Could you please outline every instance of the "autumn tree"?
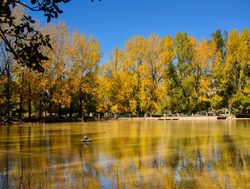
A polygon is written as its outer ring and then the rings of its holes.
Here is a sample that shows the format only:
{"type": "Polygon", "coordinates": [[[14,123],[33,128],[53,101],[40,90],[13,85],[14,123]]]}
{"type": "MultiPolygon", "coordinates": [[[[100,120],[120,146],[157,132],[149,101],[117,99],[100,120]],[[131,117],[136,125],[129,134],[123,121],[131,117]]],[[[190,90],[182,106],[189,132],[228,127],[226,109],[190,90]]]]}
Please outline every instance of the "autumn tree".
{"type": "Polygon", "coordinates": [[[207,112],[210,107],[211,103],[210,99],[212,95],[211,92],[211,78],[210,80],[211,72],[211,63],[213,59],[215,51],[216,51],[215,43],[211,42],[209,42],[204,39],[203,38],[201,42],[199,42],[194,39],[193,38],[194,46],[194,56],[193,60],[191,64],[191,69],[193,84],[194,89],[191,96],[191,108],[193,112],[201,111],[206,110],[207,112]]]}
{"type": "Polygon", "coordinates": [[[165,109],[166,93],[167,81],[166,73],[169,65],[172,61],[174,57],[174,43],[171,37],[167,36],[163,39],[159,38],[157,35],[153,34],[148,39],[138,36],[132,39],[126,43],[126,47],[123,53],[120,49],[115,49],[111,56],[110,61],[103,66],[100,78],[100,86],[103,91],[100,91],[101,96],[100,101],[104,98],[106,106],[103,105],[102,107],[110,106],[110,112],[114,114],[127,114],[129,113],[134,115],[138,114],[143,115],[142,113],[147,113],[151,114],[163,111],[165,109]]]}
{"type": "Polygon", "coordinates": [[[239,33],[235,30],[231,31],[228,38],[227,49],[226,66],[225,70],[226,80],[225,84],[227,85],[226,87],[228,94],[229,99],[230,97],[229,104],[233,111],[237,113],[244,114],[250,111],[250,93],[249,89],[250,79],[250,58],[249,54],[250,50],[250,44],[249,33],[247,29],[243,29],[242,33],[239,33]]]}
{"type": "Polygon", "coordinates": [[[135,36],[125,44],[125,55],[124,53],[125,59],[125,70],[126,70],[129,77],[131,77],[130,84],[130,86],[129,86],[132,90],[130,98],[130,107],[131,113],[138,114],[136,115],[141,115],[146,112],[145,111],[144,102],[141,100],[144,100],[140,97],[143,95],[144,91],[143,74],[144,71],[146,66],[146,40],[144,37],[140,36],[135,36]]]}
{"type": "Polygon", "coordinates": [[[124,67],[124,53],[116,47],[113,52],[110,56],[110,60],[102,66],[101,67],[99,71],[98,88],[97,92],[98,96],[98,102],[97,107],[98,107],[97,111],[101,113],[118,114],[124,113],[128,113],[129,111],[129,99],[128,97],[130,93],[129,82],[127,75],[127,74],[124,70],[123,65],[124,67]]]}
{"type": "Polygon", "coordinates": [[[152,34],[147,40],[146,44],[147,48],[146,55],[146,66],[144,71],[145,79],[143,80],[145,88],[144,91],[144,95],[141,97],[146,99],[144,102],[145,108],[147,112],[154,113],[159,113],[163,112],[166,107],[167,97],[167,92],[169,88],[169,77],[166,77],[166,72],[169,72],[170,65],[171,65],[175,55],[174,46],[174,41],[170,36],[166,36],[161,39],[158,35],[152,34]]]}
{"type": "Polygon", "coordinates": [[[69,65],[68,51],[70,42],[69,39],[69,31],[65,24],[65,23],[60,22],[57,26],[53,24],[49,24],[43,31],[46,32],[51,36],[51,43],[53,50],[46,53],[49,59],[44,65],[45,69],[44,76],[45,81],[41,81],[47,83],[45,90],[48,96],[49,102],[48,110],[50,114],[57,112],[59,116],[61,116],[62,110],[69,105],[69,96],[67,92],[66,86],[68,63],[69,65]]]}
{"type": "MultiPolygon", "coordinates": [[[[85,35],[80,35],[76,29],[72,35],[72,39],[70,47],[70,59],[72,63],[69,74],[71,77],[70,79],[74,85],[71,89],[75,93],[71,93],[77,96],[78,111],[79,117],[83,117],[83,112],[86,113],[95,112],[95,100],[93,94],[96,89],[97,85],[97,75],[98,63],[101,57],[100,48],[97,40],[95,40],[91,35],[88,39],[85,35]]],[[[72,98],[71,96],[71,100],[73,100],[72,98]]]]}

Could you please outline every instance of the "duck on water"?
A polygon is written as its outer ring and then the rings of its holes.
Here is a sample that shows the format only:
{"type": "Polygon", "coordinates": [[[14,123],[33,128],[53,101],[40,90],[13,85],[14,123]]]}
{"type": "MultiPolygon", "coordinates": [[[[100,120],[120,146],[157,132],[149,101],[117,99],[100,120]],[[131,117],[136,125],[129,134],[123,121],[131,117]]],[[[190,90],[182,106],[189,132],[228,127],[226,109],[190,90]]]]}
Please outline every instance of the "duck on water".
{"type": "Polygon", "coordinates": [[[85,143],[89,143],[93,141],[92,140],[91,138],[90,140],[86,134],[83,139],[81,141],[85,143]]]}

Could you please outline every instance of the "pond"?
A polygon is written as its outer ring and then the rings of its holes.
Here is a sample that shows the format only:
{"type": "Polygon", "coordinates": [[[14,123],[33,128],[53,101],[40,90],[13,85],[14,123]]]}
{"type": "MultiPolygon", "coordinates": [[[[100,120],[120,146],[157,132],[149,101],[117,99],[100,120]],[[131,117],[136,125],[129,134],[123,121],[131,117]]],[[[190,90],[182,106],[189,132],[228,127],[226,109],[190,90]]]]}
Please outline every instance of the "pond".
{"type": "Polygon", "coordinates": [[[0,188],[80,188],[84,189],[111,188],[188,188],[250,188],[250,121],[229,121],[225,120],[215,121],[169,121],[151,120],[134,121],[124,120],[120,121],[92,122],[88,123],[71,123],[39,125],[0,127],[0,188]],[[80,142],[85,135],[93,140],[89,143],[80,142]]]}

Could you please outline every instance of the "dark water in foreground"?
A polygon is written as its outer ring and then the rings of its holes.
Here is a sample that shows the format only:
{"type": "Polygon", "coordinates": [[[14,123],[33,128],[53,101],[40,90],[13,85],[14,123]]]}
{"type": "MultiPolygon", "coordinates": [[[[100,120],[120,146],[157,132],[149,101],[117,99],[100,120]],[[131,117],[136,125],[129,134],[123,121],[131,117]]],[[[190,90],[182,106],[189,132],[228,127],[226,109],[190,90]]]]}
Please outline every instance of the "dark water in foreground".
{"type": "Polygon", "coordinates": [[[221,121],[116,121],[106,122],[53,124],[40,126],[36,125],[21,127],[0,127],[0,188],[84,188],[94,189],[99,188],[172,188],[226,188],[250,188],[250,121],[226,121],[221,121]],[[94,140],[91,144],[84,144],[80,141],[86,133],[94,140]]]}

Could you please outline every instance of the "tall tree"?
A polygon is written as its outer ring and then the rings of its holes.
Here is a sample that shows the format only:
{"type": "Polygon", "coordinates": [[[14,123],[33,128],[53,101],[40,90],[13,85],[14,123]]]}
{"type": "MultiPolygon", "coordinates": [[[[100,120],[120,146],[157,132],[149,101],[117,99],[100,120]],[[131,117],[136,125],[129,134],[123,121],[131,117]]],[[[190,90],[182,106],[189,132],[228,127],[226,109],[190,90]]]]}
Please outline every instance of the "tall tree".
{"type": "Polygon", "coordinates": [[[95,40],[92,36],[88,39],[85,35],[81,35],[75,30],[73,34],[70,49],[70,58],[72,62],[72,66],[70,71],[73,78],[70,80],[74,80],[74,84],[76,85],[73,90],[75,89],[78,97],[79,103],[79,116],[82,117],[83,113],[89,113],[94,111],[93,109],[95,100],[93,94],[96,88],[97,80],[97,75],[98,63],[101,57],[100,48],[97,40],[95,40]]]}
{"type": "Polygon", "coordinates": [[[193,48],[190,37],[188,37],[186,33],[177,33],[175,37],[175,45],[176,53],[175,62],[173,66],[173,72],[171,75],[171,80],[173,81],[171,85],[171,96],[173,100],[173,107],[175,107],[175,112],[182,112],[186,113],[190,111],[189,107],[190,103],[190,101],[189,97],[191,96],[192,88],[192,77],[190,77],[191,68],[191,64],[193,60],[193,48]]]}
{"type": "Polygon", "coordinates": [[[1,68],[0,81],[0,114],[4,115],[9,119],[10,119],[12,106],[13,106],[12,100],[13,88],[14,80],[13,82],[12,62],[13,60],[11,54],[7,51],[6,50],[5,45],[1,40],[0,43],[0,64],[1,68]]]}
{"type": "Polygon", "coordinates": [[[163,87],[162,87],[165,91],[160,99],[159,103],[161,107],[162,112],[171,111],[173,110],[174,106],[173,107],[173,102],[171,98],[171,93],[170,91],[172,82],[175,82],[171,79],[176,79],[176,73],[174,70],[174,66],[173,62],[175,57],[175,53],[176,53],[174,45],[174,40],[173,38],[169,36],[165,36],[161,41],[160,48],[160,60],[161,64],[163,64],[163,71],[162,75],[163,79],[163,87]]]}
{"type": "Polygon", "coordinates": [[[130,99],[130,105],[131,113],[136,113],[137,115],[141,115],[146,112],[145,111],[143,104],[142,98],[139,97],[144,94],[142,94],[144,89],[143,84],[143,73],[147,65],[146,64],[146,40],[144,37],[140,36],[135,36],[125,44],[125,71],[126,69],[129,76],[130,77],[131,77],[130,87],[132,91],[130,99]]]}
{"type": "Polygon", "coordinates": [[[116,48],[115,48],[112,54],[111,54],[109,62],[106,63],[100,68],[98,84],[98,112],[104,113],[115,114],[125,114],[130,112],[129,100],[132,89],[129,87],[130,83],[130,78],[127,72],[124,67],[124,52],[116,48]]]}
{"type": "Polygon", "coordinates": [[[48,25],[45,29],[51,37],[51,43],[53,51],[48,52],[47,56],[49,57],[49,61],[46,62],[46,67],[45,74],[48,81],[47,87],[47,91],[49,99],[49,110],[50,114],[53,112],[57,112],[60,117],[62,112],[61,112],[64,107],[69,105],[69,98],[66,87],[67,71],[68,64],[69,58],[68,59],[69,39],[69,31],[65,24],[61,22],[56,26],[52,24],[48,25]]]}
{"type": "Polygon", "coordinates": [[[215,47],[215,43],[211,43],[207,42],[204,38],[200,43],[193,38],[194,57],[191,64],[191,75],[193,86],[192,84],[193,88],[191,95],[190,102],[191,102],[190,107],[191,105],[190,109],[194,112],[205,110],[208,111],[209,106],[210,108],[210,104],[211,90],[210,92],[211,84],[210,76],[211,70],[211,63],[216,49],[215,47]]]}
{"type": "Polygon", "coordinates": [[[250,55],[249,57],[250,49],[250,42],[249,33],[247,29],[243,29],[242,33],[240,34],[235,30],[231,31],[229,35],[227,47],[226,72],[227,70],[227,85],[231,86],[231,90],[228,94],[230,98],[229,104],[233,111],[237,113],[244,114],[250,111],[250,93],[249,89],[250,79],[250,55]]]}

